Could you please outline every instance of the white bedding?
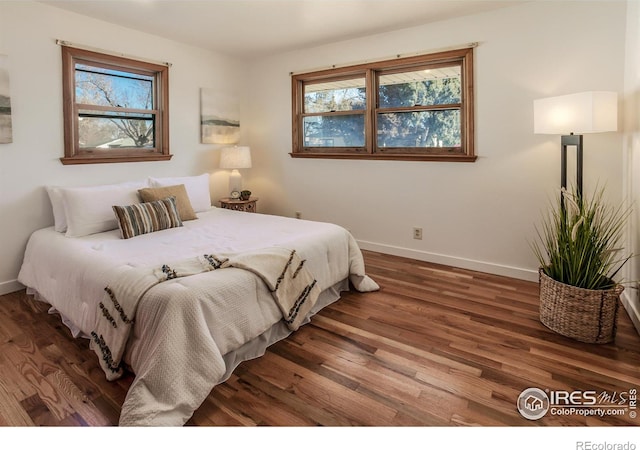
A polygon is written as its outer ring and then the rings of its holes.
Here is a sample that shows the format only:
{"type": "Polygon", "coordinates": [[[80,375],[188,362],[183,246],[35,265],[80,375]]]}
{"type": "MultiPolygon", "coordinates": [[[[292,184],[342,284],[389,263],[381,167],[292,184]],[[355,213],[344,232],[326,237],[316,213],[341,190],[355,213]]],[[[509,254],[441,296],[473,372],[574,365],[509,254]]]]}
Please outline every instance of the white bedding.
{"type": "MultiPolygon", "coordinates": [[[[344,228],[331,224],[214,208],[198,214],[199,220],[185,221],[183,227],[165,230],[125,240],[114,230],[77,238],[69,238],[51,228],[36,231],[29,240],[18,280],[52,305],[75,335],[89,336],[97,320],[97,307],[114,272],[125,267],[145,267],[188,258],[205,253],[229,255],[275,246],[296,250],[323,292],[317,309],[336,299],[348,279],[359,291],[377,290],[377,284],[365,275],[363,259],[355,240],[344,228]]],[[[288,330],[282,324],[282,315],[263,281],[252,272],[236,268],[227,268],[163,282],[151,288],[141,299],[124,359],[136,375],[122,408],[120,425],[184,425],[214,386],[226,380],[235,366],[244,359],[260,355],[266,345],[288,335],[288,330]]]]}

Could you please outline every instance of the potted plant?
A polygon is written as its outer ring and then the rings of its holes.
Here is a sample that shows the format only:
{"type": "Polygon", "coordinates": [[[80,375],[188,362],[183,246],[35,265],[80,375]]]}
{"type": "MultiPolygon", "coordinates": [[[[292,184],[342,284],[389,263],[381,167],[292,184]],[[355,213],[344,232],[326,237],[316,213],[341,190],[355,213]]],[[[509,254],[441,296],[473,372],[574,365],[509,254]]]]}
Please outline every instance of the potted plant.
{"type": "Polygon", "coordinates": [[[539,241],[533,243],[532,248],[539,263],[540,297],[540,320],[547,327],[565,336],[587,343],[607,343],[615,339],[620,294],[624,288],[615,278],[631,256],[621,256],[621,245],[626,222],[631,211],[622,205],[617,207],[608,206],[603,198],[604,189],[599,189],[589,198],[563,189],[556,204],[551,209],[544,219],[541,227],[537,229],[539,241]]]}

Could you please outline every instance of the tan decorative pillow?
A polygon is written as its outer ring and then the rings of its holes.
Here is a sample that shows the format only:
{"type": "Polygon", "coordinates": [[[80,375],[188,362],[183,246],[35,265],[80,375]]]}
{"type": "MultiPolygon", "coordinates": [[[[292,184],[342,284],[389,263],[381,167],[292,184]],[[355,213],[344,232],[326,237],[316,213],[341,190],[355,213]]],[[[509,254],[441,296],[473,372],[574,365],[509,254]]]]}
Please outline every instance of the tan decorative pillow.
{"type": "Polygon", "coordinates": [[[172,196],[176,198],[176,204],[178,212],[182,221],[197,219],[197,216],[192,206],[186,190],[185,185],[182,184],[176,185],[161,187],[149,188],[145,188],[138,190],[139,193],[143,202],[150,202],[159,200],[172,196]]]}

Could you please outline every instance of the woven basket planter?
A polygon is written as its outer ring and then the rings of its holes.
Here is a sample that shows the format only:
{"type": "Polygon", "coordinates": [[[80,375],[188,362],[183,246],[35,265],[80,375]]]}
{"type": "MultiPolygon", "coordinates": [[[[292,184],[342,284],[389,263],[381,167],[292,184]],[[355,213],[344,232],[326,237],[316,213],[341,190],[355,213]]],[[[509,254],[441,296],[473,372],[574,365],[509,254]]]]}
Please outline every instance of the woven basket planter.
{"type": "Polygon", "coordinates": [[[620,295],[624,289],[620,284],[611,289],[605,290],[592,290],[575,287],[557,281],[547,276],[541,269],[539,273],[540,285],[540,319],[543,324],[552,330],[564,336],[569,337],[581,342],[602,344],[611,342],[615,339],[620,295]]]}

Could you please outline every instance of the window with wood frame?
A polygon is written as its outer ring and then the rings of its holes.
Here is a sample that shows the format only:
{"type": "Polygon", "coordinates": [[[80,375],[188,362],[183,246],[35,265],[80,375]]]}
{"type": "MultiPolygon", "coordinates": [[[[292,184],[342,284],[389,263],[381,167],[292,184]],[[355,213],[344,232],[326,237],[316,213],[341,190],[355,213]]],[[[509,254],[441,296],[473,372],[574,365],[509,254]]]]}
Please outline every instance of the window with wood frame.
{"type": "Polygon", "coordinates": [[[168,91],[168,66],[99,53],[73,47],[62,46],[63,80],[63,100],[65,156],[60,160],[65,164],[101,163],[168,160],[172,157],[169,152],[168,91]]]}
{"type": "Polygon", "coordinates": [[[475,161],[474,142],[473,47],[425,55],[408,57],[292,75],[293,157],[326,158],[470,161],[475,161]]]}

